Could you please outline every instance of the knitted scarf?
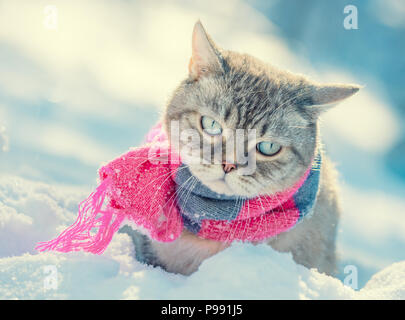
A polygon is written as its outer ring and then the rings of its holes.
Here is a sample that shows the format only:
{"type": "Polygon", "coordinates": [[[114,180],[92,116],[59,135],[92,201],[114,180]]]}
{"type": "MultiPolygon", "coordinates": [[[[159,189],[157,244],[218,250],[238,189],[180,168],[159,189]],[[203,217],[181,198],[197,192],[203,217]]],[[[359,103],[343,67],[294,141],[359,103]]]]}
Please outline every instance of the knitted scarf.
{"type": "Polygon", "coordinates": [[[318,191],[321,161],[319,155],[301,178],[290,188],[276,194],[249,198],[219,194],[210,190],[191,174],[187,166],[181,163],[178,156],[173,154],[169,146],[167,137],[159,124],[149,132],[144,146],[131,150],[99,169],[100,184],[88,198],[79,204],[78,216],[76,221],[56,238],[47,242],[38,243],[36,249],[40,251],[51,250],[65,252],[82,250],[98,254],[104,251],[120,227],[128,221],[135,224],[153,239],[164,242],[169,242],[178,238],[184,228],[202,238],[225,242],[240,241],[261,241],[291,229],[312,211],[318,191]]]}

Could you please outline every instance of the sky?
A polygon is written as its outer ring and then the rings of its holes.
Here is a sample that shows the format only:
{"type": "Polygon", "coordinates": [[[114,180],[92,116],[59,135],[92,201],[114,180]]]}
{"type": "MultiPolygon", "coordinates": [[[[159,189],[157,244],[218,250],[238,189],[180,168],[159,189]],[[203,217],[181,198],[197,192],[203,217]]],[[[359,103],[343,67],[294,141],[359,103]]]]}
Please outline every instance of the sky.
{"type": "Polygon", "coordinates": [[[347,30],[343,28],[344,7],[351,2],[297,1],[123,1],[90,0],[82,1],[20,1],[0,1],[0,175],[19,177],[61,188],[74,188],[90,191],[95,185],[99,166],[142,142],[147,131],[161,116],[161,112],[173,89],[187,74],[188,61],[191,53],[191,31],[196,20],[200,19],[208,32],[221,47],[251,54],[276,66],[307,75],[318,81],[358,83],[364,87],[358,94],[328,112],[322,119],[321,127],[325,148],[340,170],[343,214],[338,239],[342,267],[349,263],[359,265],[362,284],[375,272],[396,261],[405,260],[404,239],[405,189],[404,176],[400,174],[405,156],[397,152],[394,160],[389,156],[404,140],[405,97],[403,92],[405,7],[403,2],[394,0],[352,1],[358,6],[359,30],[347,30]]]}

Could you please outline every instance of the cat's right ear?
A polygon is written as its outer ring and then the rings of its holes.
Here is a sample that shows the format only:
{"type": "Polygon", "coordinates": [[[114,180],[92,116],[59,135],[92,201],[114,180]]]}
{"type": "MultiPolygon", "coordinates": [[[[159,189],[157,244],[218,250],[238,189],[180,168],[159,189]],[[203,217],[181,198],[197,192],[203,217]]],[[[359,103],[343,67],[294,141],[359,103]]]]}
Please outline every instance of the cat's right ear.
{"type": "Polygon", "coordinates": [[[190,60],[189,67],[189,75],[193,80],[197,80],[201,77],[212,72],[217,72],[222,70],[222,65],[221,61],[220,54],[214,43],[205,30],[203,26],[200,21],[197,21],[195,25],[193,30],[192,41],[192,56],[190,60]]]}

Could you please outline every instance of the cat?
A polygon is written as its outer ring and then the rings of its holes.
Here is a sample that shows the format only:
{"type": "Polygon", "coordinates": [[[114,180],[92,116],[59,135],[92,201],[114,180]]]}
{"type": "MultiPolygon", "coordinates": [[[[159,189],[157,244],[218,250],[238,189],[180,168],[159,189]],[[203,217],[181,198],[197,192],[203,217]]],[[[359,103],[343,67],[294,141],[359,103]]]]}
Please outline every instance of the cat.
{"type": "MultiPolygon", "coordinates": [[[[174,91],[165,109],[162,122],[169,137],[172,123],[177,122],[181,131],[192,129],[199,133],[201,140],[208,141],[214,149],[216,135],[223,143],[222,130],[255,129],[258,143],[255,150],[255,170],[246,175],[240,173],[242,167],[235,158],[229,159],[227,153],[219,163],[196,161],[184,161],[192,175],[212,191],[220,194],[250,197],[266,194],[274,194],[291,187],[304,174],[317,155],[322,156],[318,193],[310,215],[292,229],[263,241],[279,252],[290,252],[297,263],[330,275],[336,272],[335,238],[340,212],[335,169],[321,147],[319,127],[319,116],[335,104],[359,91],[360,86],[352,84],[319,84],[303,76],[280,70],[249,55],[220,49],[206,32],[200,21],[195,24],[192,36],[192,55],[189,65],[189,75],[174,91]]],[[[155,241],[126,225],[121,231],[129,234],[134,241],[138,260],[163,268],[169,272],[189,275],[196,271],[204,260],[229,247],[230,243],[204,239],[185,229],[180,238],[168,243],[155,241]]],[[[182,152],[186,146],[185,142],[180,141],[177,152],[182,152]]]]}

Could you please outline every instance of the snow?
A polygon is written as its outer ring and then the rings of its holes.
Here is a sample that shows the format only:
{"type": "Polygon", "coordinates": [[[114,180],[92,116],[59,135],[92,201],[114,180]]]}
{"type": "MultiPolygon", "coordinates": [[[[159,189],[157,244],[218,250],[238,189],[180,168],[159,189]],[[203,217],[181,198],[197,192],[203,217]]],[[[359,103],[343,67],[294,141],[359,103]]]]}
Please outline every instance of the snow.
{"type": "Polygon", "coordinates": [[[405,261],[393,264],[374,275],[361,290],[355,290],[345,284],[340,280],[296,264],[289,253],[278,253],[265,244],[257,245],[236,243],[226,250],[205,261],[197,272],[188,277],[168,273],[161,269],[141,264],[134,259],[134,247],[129,237],[125,234],[117,234],[105,253],[100,256],[81,252],[69,253],[38,253],[33,249],[37,241],[49,239],[73,221],[78,200],[84,197],[84,190],[50,186],[45,184],[10,176],[0,178],[0,299],[405,299],[405,261]]]}
{"type": "Polygon", "coordinates": [[[34,248],[34,244],[42,239],[54,236],[60,231],[71,223],[76,215],[75,212],[80,199],[85,194],[72,193],[62,188],[57,190],[53,187],[42,183],[32,182],[16,177],[1,177],[0,183],[0,257],[14,256],[26,253],[35,253],[34,248]]]}

